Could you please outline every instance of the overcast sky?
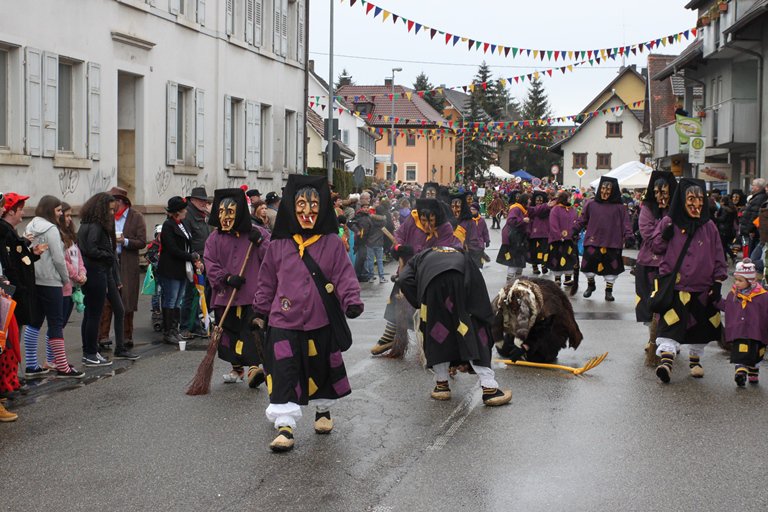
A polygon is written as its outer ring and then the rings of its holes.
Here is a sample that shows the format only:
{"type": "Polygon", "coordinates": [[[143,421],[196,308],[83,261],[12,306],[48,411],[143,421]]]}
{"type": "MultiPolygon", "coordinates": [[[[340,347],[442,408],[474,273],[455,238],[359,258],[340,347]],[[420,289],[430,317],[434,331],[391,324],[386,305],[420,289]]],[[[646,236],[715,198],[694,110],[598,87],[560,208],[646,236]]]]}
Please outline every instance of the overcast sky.
{"type": "MultiPolygon", "coordinates": [[[[453,34],[507,46],[540,49],[567,50],[595,49],[628,45],[679,32],[695,26],[695,12],[683,9],[688,0],[535,0],[373,0],[375,5],[419,23],[453,34]]],[[[396,75],[396,83],[411,86],[416,76],[423,70],[434,85],[465,85],[470,83],[483,59],[491,66],[495,77],[510,77],[563,64],[536,60],[532,58],[508,58],[467,50],[466,42],[446,46],[438,33],[432,41],[422,30],[416,37],[399,21],[394,25],[391,17],[383,24],[381,14],[376,18],[366,14],[359,0],[352,8],[347,0],[310,0],[310,58],[315,60],[315,70],[327,80],[328,66],[330,3],[334,1],[335,39],[334,79],[345,67],[358,85],[379,84],[399,66],[404,70],[396,75]]],[[[579,113],[615,76],[621,63],[618,58],[598,66],[578,68],[563,75],[559,70],[552,77],[544,76],[543,81],[555,114],[561,116],[579,113]]],[[[689,44],[685,41],[654,52],[677,55],[689,44]]],[[[509,87],[512,95],[519,99],[525,96],[527,85],[511,83],[509,87]]],[[[645,67],[646,53],[627,59],[627,63],[645,67]]]]}

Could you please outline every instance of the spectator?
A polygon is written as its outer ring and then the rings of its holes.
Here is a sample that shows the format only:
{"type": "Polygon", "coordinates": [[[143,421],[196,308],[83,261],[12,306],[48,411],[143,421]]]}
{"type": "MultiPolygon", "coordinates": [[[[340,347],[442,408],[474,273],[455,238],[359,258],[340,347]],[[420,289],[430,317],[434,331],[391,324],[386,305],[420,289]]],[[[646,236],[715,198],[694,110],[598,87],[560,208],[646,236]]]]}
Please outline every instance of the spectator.
{"type": "Polygon", "coordinates": [[[370,224],[369,232],[365,239],[366,251],[366,256],[365,273],[371,282],[375,282],[374,265],[374,258],[377,264],[380,284],[387,283],[384,277],[383,260],[383,252],[384,236],[382,230],[386,223],[386,213],[380,204],[377,209],[369,208],[370,224]]]}
{"type": "MultiPolygon", "coordinates": [[[[207,218],[210,213],[212,198],[208,196],[205,187],[194,187],[187,199],[187,213],[183,223],[190,237],[190,244],[192,252],[199,254],[202,259],[204,255],[205,243],[211,231],[211,227],[207,224],[207,218]]],[[[199,293],[192,280],[187,280],[181,306],[180,335],[181,339],[188,340],[196,337],[208,337],[199,319],[199,293]]],[[[206,290],[206,295],[210,298],[210,293],[206,290]]]]}
{"type": "Polygon", "coordinates": [[[83,378],[84,374],[70,365],[66,355],[63,329],[64,325],[64,314],[63,285],[70,285],[68,272],[64,255],[64,247],[58,227],[58,219],[62,212],[61,201],[54,196],[46,195],[41,198],[35,211],[35,216],[27,226],[24,234],[31,235],[37,244],[47,246],[48,250],[42,254],[40,259],[35,266],[35,293],[37,301],[32,320],[24,333],[24,342],[28,368],[33,358],[36,364],[39,333],[44,321],[47,323],[46,344],[50,359],[54,361],[57,377],[83,378]]]}
{"type": "Polygon", "coordinates": [[[252,203],[253,215],[251,219],[253,223],[263,228],[268,230],[269,220],[267,216],[267,207],[264,201],[259,200],[252,203]]]}
{"type": "Polygon", "coordinates": [[[276,192],[269,192],[266,196],[266,200],[267,210],[266,214],[269,221],[268,227],[271,232],[274,228],[274,224],[281,198],[276,192]]]}
{"type": "MultiPolygon", "coordinates": [[[[143,215],[131,207],[131,202],[127,195],[127,190],[120,187],[113,187],[109,193],[115,198],[117,210],[115,214],[116,249],[119,265],[120,281],[123,286],[119,289],[123,312],[123,335],[124,343],[127,348],[133,348],[133,333],[134,313],[138,308],[138,301],[140,282],[139,251],[146,246],[146,225],[143,215]]],[[[109,334],[111,321],[114,313],[115,319],[115,328],[118,329],[120,307],[113,304],[111,298],[105,303],[100,323],[99,346],[106,345],[109,334]]]]}
{"type": "Polygon", "coordinates": [[[751,188],[751,195],[748,199],[740,220],[739,233],[742,237],[746,237],[749,248],[749,254],[753,251],[759,240],[757,229],[753,223],[758,216],[760,207],[768,199],[768,195],[765,190],[766,186],[766,180],[761,178],[757,178],[752,181],[751,188]]]}
{"type": "Polygon", "coordinates": [[[729,196],[725,196],[720,199],[720,209],[714,210],[714,221],[718,229],[722,245],[726,258],[730,258],[734,264],[738,261],[733,253],[731,246],[736,235],[735,229],[737,217],[737,213],[736,209],[733,205],[729,196]]]}
{"type": "Polygon", "coordinates": [[[64,255],[70,282],[69,284],[64,286],[62,291],[64,298],[64,320],[63,325],[66,326],[74,308],[74,303],[72,297],[73,292],[76,287],[79,288],[86,283],[87,274],[81,253],[77,244],[77,232],[74,227],[74,223],[72,219],[72,206],[65,202],[62,202],[62,213],[58,220],[59,228],[64,246],[64,255]]]}
{"type": "Polygon", "coordinates": [[[489,206],[487,211],[488,215],[492,218],[492,225],[491,229],[500,229],[500,221],[504,212],[505,206],[504,202],[501,198],[498,192],[493,192],[493,198],[489,206]]]}

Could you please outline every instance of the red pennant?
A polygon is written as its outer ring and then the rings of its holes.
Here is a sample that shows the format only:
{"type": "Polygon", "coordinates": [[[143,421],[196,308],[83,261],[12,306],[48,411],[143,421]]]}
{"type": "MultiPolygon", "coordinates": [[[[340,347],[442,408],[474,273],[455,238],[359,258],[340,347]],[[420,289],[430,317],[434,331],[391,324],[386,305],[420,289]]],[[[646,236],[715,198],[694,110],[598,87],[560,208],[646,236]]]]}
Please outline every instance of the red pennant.
{"type": "Polygon", "coordinates": [[[487,53],[487,51],[490,45],[490,43],[484,43],[483,48],[484,53],[487,53]]]}
{"type": "Polygon", "coordinates": [[[414,25],[414,22],[409,20],[407,23],[407,31],[410,32],[414,25]]]}
{"type": "Polygon", "coordinates": [[[366,15],[370,13],[370,12],[375,6],[374,4],[368,3],[367,7],[366,8],[366,15]]]}
{"type": "Polygon", "coordinates": [[[446,33],[445,37],[445,41],[446,45],[449,43],[452,38],[452,35],[447,33],[446,33]]]}

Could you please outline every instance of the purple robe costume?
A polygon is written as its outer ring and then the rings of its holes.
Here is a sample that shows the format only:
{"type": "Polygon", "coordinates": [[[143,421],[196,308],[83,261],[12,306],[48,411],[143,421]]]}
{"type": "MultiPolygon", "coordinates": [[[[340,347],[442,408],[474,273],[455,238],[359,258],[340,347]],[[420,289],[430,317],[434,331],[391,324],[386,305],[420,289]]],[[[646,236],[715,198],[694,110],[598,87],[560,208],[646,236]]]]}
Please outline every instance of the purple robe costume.
{"type": "Polygon", "coordinates": [[[568,207],[558,204],[551,209],[548,219],[548,239],[549,244],[547,260],[547,266],[554,272],[565,272],[570,275],[578,264],[578,251],[572,237],[575,222],[577,218],[576,208],[568,207]]]}

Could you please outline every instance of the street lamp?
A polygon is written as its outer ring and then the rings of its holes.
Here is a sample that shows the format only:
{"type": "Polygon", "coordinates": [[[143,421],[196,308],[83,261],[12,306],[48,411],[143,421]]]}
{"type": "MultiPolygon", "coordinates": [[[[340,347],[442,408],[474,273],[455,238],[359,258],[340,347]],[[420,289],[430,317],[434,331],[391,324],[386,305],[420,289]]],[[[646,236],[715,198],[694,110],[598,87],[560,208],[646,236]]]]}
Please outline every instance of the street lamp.
{"type": "Polygon", "coordinates": [[[395,72],[402,72],[402,68],[392,68],[391,87],[391,93],[392,95],[391,100],[392,104],[391,109],[391,115],[390,148],[391,146],[390,155],[390,167],[391,181],[395,182],[397,173],[394,160],[395,138],[395,98],[394,94],[395,72]]]}

